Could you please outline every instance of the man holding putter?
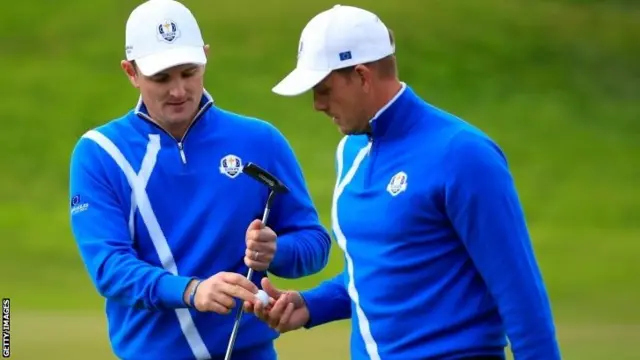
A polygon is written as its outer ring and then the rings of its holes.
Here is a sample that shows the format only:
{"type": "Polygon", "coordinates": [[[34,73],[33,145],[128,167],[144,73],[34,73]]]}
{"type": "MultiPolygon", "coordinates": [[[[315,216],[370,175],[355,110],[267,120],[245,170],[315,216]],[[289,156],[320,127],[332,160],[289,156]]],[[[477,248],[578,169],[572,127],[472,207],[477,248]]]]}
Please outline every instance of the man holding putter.
{"type": "MultiPolygon", "coordinates": [[[[208,47],[203,41],[196,18],[183,4],[172,0],[150,0],[134,8],[126,24],[126,58],[120,64],[130,83],[141,93],[136,107],[119,118],[86,132],[76,144],[71,157],[70,174],[70,222],[79,252],[94,286],[105,299],[109,336],[114,354],[120,359],[222,359],[235,323],[232,309],[241,309],[241,302],[256,302],[260,280],[270,273],[287,278],[296,278],[319,272],[327,263],[331,243],[328,233],[321,225],[305,184],[300,167],[288,142],[277,129],[265,121],[229,112],[218,107],[203,86],[208,47]],[[242,174],[244,166],[254,161],[286,184],[288,191],[273,198],[268,226],[261,221],[270,188],[242,174]],[[255,271],[251,279],[245,278],[249,267],[255,271]]],[[[272,360],[276,358],[273,340],[279,335],[253,315],[241,318],[233,360],[272,360]]]]}

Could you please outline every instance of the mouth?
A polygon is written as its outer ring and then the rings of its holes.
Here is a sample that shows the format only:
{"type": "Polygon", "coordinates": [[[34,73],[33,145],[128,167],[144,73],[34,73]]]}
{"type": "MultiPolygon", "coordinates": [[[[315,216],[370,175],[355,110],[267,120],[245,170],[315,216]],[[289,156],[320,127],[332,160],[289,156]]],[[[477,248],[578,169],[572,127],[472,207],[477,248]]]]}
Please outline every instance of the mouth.
{"type": "Polygon", "coordinates": [[[181,101],[177,102],[178,101],[169,102],[165,103],[169,106],[176,107],[178,106],[181,106],[187,103],[187,100],[183,100],[185,101],[181,101]]]}

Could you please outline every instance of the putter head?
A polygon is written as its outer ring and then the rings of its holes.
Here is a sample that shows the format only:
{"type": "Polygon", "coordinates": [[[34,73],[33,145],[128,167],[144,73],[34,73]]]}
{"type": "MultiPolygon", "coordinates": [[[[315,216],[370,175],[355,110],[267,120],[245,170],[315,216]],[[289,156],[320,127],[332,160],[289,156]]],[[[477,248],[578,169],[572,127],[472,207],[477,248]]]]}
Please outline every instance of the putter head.
{"type": "Polygon", "coordinates": [[[257,165],[253,163],[249,162],[243,168],[242,172],[248,175],[258,181],[266,185],[271,191],[271,192],[279,194],[288,192],[289,190],[281,181],[267,171],[257,165]]]}

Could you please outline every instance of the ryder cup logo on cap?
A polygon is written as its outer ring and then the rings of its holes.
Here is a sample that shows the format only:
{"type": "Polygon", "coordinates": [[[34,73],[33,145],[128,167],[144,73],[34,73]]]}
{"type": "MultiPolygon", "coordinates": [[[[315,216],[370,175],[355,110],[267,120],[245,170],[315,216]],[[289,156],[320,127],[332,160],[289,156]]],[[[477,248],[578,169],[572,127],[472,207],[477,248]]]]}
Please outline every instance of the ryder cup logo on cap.
{"type": "Polygon", "coordinates": [[[366,10],[351,6],[336,5],[332,8],[322,12],[312,18],[303,29],[299,42],[296,67],[271,90],[275,93],[286,96],[295,96],[310,90],[328,76],[332,71],[347,67],[376,61],[393,54],[395,50],[388,29],[378,16],[366,10]]]}
{"type": "Polygon", "coordinates": [[[126,42],[125,46],[126,60],[135,61],[140,72],[147,77],[176,66],[189,64],[205,65],[207,61],[204,49],[204,43],[199,26],[191,11],[180,2],[173,0],[149,0],[137,6],[131,13],[126,24],[126,42]]]}
{"type": "Polygon", "coordinates": [[[171,20],[166,20],[157,26],[157,31],[160,39],[170,43],[180,36],[180,33],[177,26],[175,22],[171,20]]]}

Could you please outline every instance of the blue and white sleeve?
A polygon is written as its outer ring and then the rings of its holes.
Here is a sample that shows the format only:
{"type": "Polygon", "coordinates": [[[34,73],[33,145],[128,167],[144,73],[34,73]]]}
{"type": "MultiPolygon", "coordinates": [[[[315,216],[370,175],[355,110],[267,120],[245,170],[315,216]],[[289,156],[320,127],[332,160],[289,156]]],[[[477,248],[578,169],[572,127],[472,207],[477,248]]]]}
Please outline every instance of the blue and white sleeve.
{"type": "Polygon", "coordinates": [[[343,320],[351,318],[351,301],[346,288],[345,279],[346,274],[343,272],[332,278],[321,283],[318,287],[305,291],[299,292],[306,304],[310,314],[310,320],[304,327],[308,329],[320,325],[334,321],[343,320]]]}
{"type": "Polygon", "coordinates": [[[277,276],[285,278],[297,278],[314,274],[322,270],[328,262],[331,245],[331,239],[327,231],[320,222],[318,214],[307,188],[301,167],[289,143],[278,130],[272,127],[273,160],[272,171],[289,189],[289,193],[277,196],[274,200],[269,226],[278,234],[276,255],[270,267],[269,271],[277,276]]]}
{"type": "Polygon", "coordinates": [[[129,194],[119,196],[112,180],[119,169],[108,155],[91,140],[83,138],[76,144],[71,157],[70,178],[71,210],[70,215],[71,230],[79,250],[80,256],[93,283],[102,296],[134,307],[150,309],[177,308],[184,308],[183,294],[191,278],[175,275],[161,268],[153,266],[137,258],[128,226],[128,212],[124,211],[122,203],[129,194]]]}
{"type": "Polygon", "coordinates": [[[469,254],[497,304],[515,358],[519,360],[560,359],[559,349],[548,295],[534,253],[522,208],[511,173],[501,150],[489,140],[471,133],[460,133],[452,142],[446,164],[446,176],[445,195],[446,211],[457,233],[466,247],[469,254]]]}

